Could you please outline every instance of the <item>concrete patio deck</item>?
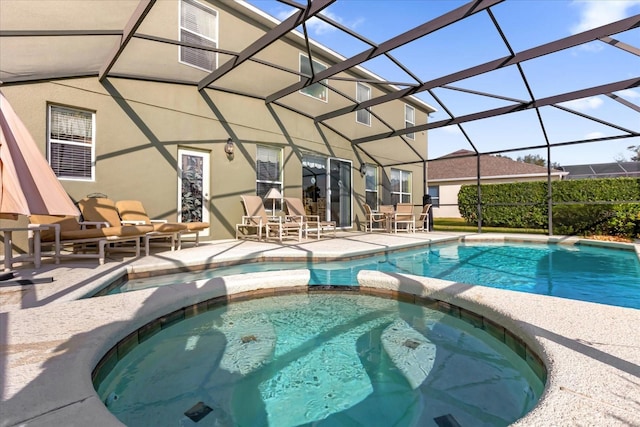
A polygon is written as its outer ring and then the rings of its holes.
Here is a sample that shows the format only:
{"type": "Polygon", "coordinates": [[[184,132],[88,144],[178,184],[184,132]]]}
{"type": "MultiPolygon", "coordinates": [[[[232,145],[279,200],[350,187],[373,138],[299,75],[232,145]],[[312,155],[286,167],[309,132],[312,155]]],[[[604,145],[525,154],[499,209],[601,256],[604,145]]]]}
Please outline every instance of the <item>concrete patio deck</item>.
{"type": "MultiPolygon", "coordinates": [[[[19,269],[21,277],[53,277],[54,282],[24,286],[0,286],[0,426],[47,426],[122,425],[108,411],[92,388],[91,373],[102,357],[125,337],[151,321],[174,311],[215,297],[251,291],[285,292],[295,286],[306,286],[309,280],[309,270],[236,275],[95,298],[81,299],[126,273],[143,275],[154,270],[199,269],[203,266],[249,259],[289,259],[340,258],[409,247],[440,241],[462,239],[510,239],[575,243],[577,239],[541,236],[467,235],[452,233],[387,234],[344,232],[338,238],[280,244],[234,240],[214,241],[177,252],[158,252],[145,258],[109,260],[103,267],[92,261],[45,264],[36,272],[27,267],[19,269]]],[[[584,302],[469,285],[408,275],[361,272],[358,279],[361,286],[388,292],[398,291],[412,295],[441,300],[473,312],[503,326],[517,336],[542,359],[548,370],[547,386],[538,406],[515,424],[525,426],[573,425],[624,426],[640,424],[640,310],[584,302]]],[[[608,246],[621,245],[605,242],[592,242],[608,246]]],[[[630,245],[639,253],[638,245],[630,245]]]]}

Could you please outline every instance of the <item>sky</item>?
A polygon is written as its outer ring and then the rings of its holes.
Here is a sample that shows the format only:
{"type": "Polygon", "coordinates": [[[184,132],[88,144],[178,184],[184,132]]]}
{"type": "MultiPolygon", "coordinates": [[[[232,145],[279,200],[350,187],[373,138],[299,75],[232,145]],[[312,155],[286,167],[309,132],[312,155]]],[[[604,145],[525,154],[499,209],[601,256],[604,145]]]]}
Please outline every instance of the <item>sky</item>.
{"type": "MultiPolygon", "coordinates": [[[[506,56],[510,49],[516,53],[562,38],[634,15],[640,15],[640,0],[508,0],[490,8],[508,42],[507,46],[494,26],[488,13],[482,12],[392,51],[391,55],[406,65],[423,82],[506,56]]],[[[545,144],[545,134],[552,144],[626,134],[628,130],[640,133],[640,113],[606,96],[598,96],[566,103],[561,106],[596,119],[591,120],[558,108],[546,107],[539,109],[544,128],[540,124],[536,109],[463,124],[464,134],[456,125],[429,130],[429,160],[462,149],[472,149],[464,133],[481,153],[545,144]],[[616,127],[605,126],[598,120],[615,123],[616,127]]],[[[640,77],[640,57],[599,41],[524,62],[521,66],[527,85],[516,66],[507,67],[489,74],[455,82],[453,86],[525,101],[532,99],[526,85],[537,99],[609,83],[640,77]]],[[[362,35],[374,43],[381,43],[467,3],[459,0],[338,0],[322,12],[327,16],[362,35]]],[[[566,165],[628,161],[634,153],[627,147],[640,145],[640,138],[636,137],[551,148],[551,163],[566,165]]],[[[425,91],[416,96],[438,110],[429,117],[431,122],[449,119],[448,111],[458,116],[514,104],[510,101],[452,90],[437,88],[432,91],[437,99],[425,91]]],[[[366,50],[369,46],[318,20],[312,18],[307,25],[311,38],[347,58],[366,50]]],[[[416,84],[415,80],[386,58],[377,58],[361,65],[388,81],[416,84]]],[[[288,5],[272,0],[249,0],[251,4],[279,19],[285,19],[295,10],[288,5]]],[[[612,37],[640,50],[640,27],[612,37]]],[[[615,93],[622,99],[640,106],[640,87],[615,93]]],[[[531,154],[547,157],[547,149],[523,150],[503,154],[513,158],[531,154]]]]}

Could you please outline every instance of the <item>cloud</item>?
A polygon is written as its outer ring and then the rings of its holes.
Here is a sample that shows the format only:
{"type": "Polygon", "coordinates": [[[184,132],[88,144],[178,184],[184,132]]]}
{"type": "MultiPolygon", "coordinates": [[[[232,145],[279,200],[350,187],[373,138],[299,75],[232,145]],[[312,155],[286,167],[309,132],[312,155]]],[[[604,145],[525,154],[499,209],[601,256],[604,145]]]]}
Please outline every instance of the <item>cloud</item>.
{"type": "Polygon", "coordinates": [[[606,137],[606,136],[604,133],[595,131],[597,132],[591,132],[585,135],[585,139],[596,139],[606,137]]]}
{"type": "MultiPolygon", "coordinates": [[[[338,30],[335,27],[315,17],[313,17],[306,22],[307,28],[312,36],[321,36],[338,30]]],[[[325,10],[321,13],[328,18],[352,29],[357,28],[363,21],[362,19],[358,19],[346,26],[344,19],[328,10],[325,10]]],[[[277,19],[283,21],[297,11],[295,10],[281,11],[277,16],[277,19]]]]}
{"type": "Polygon", "coordinates": [[[451,126],[446,126],[439,128],[442,131],[449,134],[460,134],[461,132],[458,126],[456,125],[449,125],[451,126]]]}
{"type": "Polygon", "coordinates": [[[640,98],[640,92],[637,91],[632,89],[628,89],[616,92],[616,94],[625,98],[633,99],[638,98],[640,98]]]}
{"type": "Polygon", "coordinates": [[[599,108],[603,103],[601,99],[597,97],[588,97],[590,98],[585,98],[566,102],[562,103],[563,106],[574,110],[581,111],[594,110],[599,108]]]}
{"type": "Polygon", "coordinates": [[[580,9],[580,21],[571,28],[571,33],[573,34],[581,32],[623,19],[631,15],[630,9],[640,5],[640,0],[610,0],[604,1],[582,0],[575,0],[573,4],[580,9]]]}

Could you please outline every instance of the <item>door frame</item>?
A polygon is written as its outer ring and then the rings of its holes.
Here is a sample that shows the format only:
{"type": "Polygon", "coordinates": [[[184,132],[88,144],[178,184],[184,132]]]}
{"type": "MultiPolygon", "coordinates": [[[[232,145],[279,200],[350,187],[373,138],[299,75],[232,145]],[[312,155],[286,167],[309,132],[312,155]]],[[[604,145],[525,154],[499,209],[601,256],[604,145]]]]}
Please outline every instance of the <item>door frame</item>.
{"type": "MultiPolygon", "coordinates": [[[[203,197],[202,204],[202,222],[209,222],[210,216],[209,206],[210,194],[210,153],[211,152],[184,148],[179,148],[178,152],[176,170],[177,168],[177,179],[178,183],[177,194],[177,217],[179,222],[182,222],[181,212],[182,210],[182,170],[181,168],[183,156],[193,156],[202,158],[202,193],[203,197]]],[[[200,232],[200,236],[208,236],[210,227],[200,232]]]]}

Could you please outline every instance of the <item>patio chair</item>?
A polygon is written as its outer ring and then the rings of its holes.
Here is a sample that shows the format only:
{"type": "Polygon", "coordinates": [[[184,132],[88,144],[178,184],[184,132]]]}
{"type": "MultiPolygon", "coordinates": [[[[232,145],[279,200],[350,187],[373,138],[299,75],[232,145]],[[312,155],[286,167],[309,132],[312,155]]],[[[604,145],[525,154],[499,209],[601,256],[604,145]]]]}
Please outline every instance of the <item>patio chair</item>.
{"type": "Polygon", "coordinates": [[[371,208],[368,204],[364,204],[365,216],[365,232],[382,231],[388,231],[387,223],[388,217],[384,212],[373,212],[371,208]],[[381,224],[381,227],[374,227],[374,224],[381,224]]]}
{"type": "Polygon", "coordinates": [[[248,195],[241,196],[246,215],[243,215],[241,224],[236,224],[236,239],[241,238],[246,238],[255,235],[261,241],[263,234],[266,241],[271,237],[276,237],[281,243],[284,237],[297,234],[299,242],[302,238],[303,223],[301,218],[294,218],[291,216],[286,216],[282,218],[269,217],[265,211],[262,199],[258,196],[248,195]]]}
{"type": "Polygon", "coordinates": [[[288,215],[295,219],[300,218],[303,224],[303,231],[305,236],[307,237],[311,234],[315,234],[318,240],[321,236],[326,231],[332,230],[334,238],[336,235],[336,221],[321,221],[319,215],[307,215],[302,200],[299,198],[284,197],[284,199],[286,208],[288,215]]]}
{"type": "Polygon", "coordinates": [[[56,264],[63,258],[98,258],[101,266],[105,261],[105,255],[108,250],[122,250],[121,246],[116,248],[115,244],[134,243],[136,257],[140,257],[140,239],[148,232],[152,230],[152,226],[125,226],[107,227],[101,222],[79,222],[77,218],[70,216],[30,215],[29,220],[32,225],[47,228],[41,231],[40,247],[41,253],[45,253],[43,249],[53,248],[49,256],[54,257],[56,264]],[[68,250],[68,253],[63,253],[63,250],[68,250]]]}
{"type": "Polygon", "coordinates": [[[172,240],[172,244],[171,251],[176,245],[176,249],[181,249],[182,237],[188,235],[195,235],[195,246],[199,246],[199,236],[200,232],[208,228],[210,223],[202,222],[191,222],[187,223],[173,222],[169,222],[165,220],[150,219],[141,201],[135,200],[122,200],[115,203],[116,208],[123,224],[148,224],[153,225],[155,233],[164,233],[175,234],[172,240]]]}
{"type": "Polygon", "coordinates": [[[82,199],[78,202],[78,206],[82,214],[84,220],[99,223],[103,223],[107,227],[135,226],[144,227],[146,231],[143,235],[146,256],[149,255],[150,240],[155,239],[170,239],[172,243],[172,250],[178,237],[177,234],[181,231],[176,229],[164,231],[158,231],[154,230],[154,226],[150,224],[143,224],[137,221],[132,223],[123,222],[119,214],[114,201],[108,198],[100,197],[91,197],[82,199]]]}
{"type": "Polygon", "coordinates": [[[414,227],[414,231],[418,231],[429,232],[429,223],[428,225],[429,218],[429,214],[432,204],[424,204],[422,211],[419,216],[415,223],[414,227]]]}
{"type": "Polygon", "coordinates": [[[394,233],[398,233],[398,225],[405,225],[401,228],[404,228],[408,232],[414,232],[415,228],[415,217],[413,211],[413,205],[410,203],[397,203],[395,211],[393,215],[393,227],[394,233]]]}

